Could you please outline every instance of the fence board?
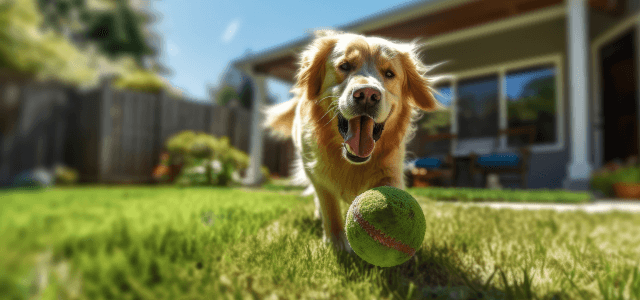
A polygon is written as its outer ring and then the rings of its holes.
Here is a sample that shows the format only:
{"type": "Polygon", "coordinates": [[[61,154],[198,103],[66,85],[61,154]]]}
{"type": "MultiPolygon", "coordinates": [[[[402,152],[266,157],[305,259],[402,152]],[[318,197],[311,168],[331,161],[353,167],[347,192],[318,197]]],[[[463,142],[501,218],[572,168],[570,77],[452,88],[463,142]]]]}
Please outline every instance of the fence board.
{"type": "MultiPolygon", "coordinates": [[[[40,164],[48,165],[61,161],[78,170],[82,182],[146,182],[151,180],[151,173],[168,138],[184,129],[209,133],[218,137],[227,136],[231,145],[250,154],[250,135],[251,113],[240,107],[228,107],[214,106],[209,103],[194,103],[172,98],[164,93],[157,95],[111,89],[106,81],[99,89],[81,92],[71,88],[61,88],[34,83],[29,87],[21,87],[21,107],[13,141],[4,136],[0,136],[3,161],[10,160],[10,173],[4,163],[0,168],[0,179],[40,164]]],[[[285,142],[265,139],[264,162],[272,172],[287,176],[292,153],[285,142]]]]}
{"type": "Polygon", "coordinates": [[[13,177],[22,171],[38,167],[51,168],[56,164],[62,163],[65,139],[64,135],[68,115],[70,111],[70,102],[63,86],[51,83],[49,84],[24,84],[14,85],[20,104],[18,110],[19,116],[16,121],[17,125],[4,135],[0,135],[1,162],[0,167],[0,181],[4,184],[10,184],[13,177]]]}
{"type": "Polygon", "coordinates": [[[220,137],[224,136],[228,136],[229,130],[230,109],[226,107],[220,106],[215,106],[212,111],[212,120],[210,126],[210,132],[215,136],[220,137]]]}
{"type": "Polygon", "coordinates": [[[250,112],[242,109],[236,108],[234,111],[235,124],[234,129],[232,143],[233,146],[245,152],[249,152],[249,143],[250,131],[251,117],[250,112]]]}

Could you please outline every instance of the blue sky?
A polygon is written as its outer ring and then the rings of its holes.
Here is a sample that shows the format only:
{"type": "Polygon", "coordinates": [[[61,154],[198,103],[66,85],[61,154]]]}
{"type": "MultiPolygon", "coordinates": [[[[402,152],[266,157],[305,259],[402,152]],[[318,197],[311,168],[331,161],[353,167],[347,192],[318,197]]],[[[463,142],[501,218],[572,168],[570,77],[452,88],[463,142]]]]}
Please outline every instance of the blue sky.
{"type": "MultiPolygon", "coordinates": [[[[338,27],[371,15],[411,3],[417,1],[349,1],[339,0],[317,1],[302,1],[208,0],[170,1],[152,1],[153,8],[161,17],[155,28],[162,38],[162,50],[161,61],[172,70],[173,74],[167,77],[175,86],[185,91],[187,95],[198,100],[208,100],[207,84],[217,85],[222,74],[230,61],[240,57],[248,49],[256,53],[306,35],[309,30],[322,27],[338,27]]],[[[282,101],[287,100],[288,86],[271,79],[268,83],[269,91],[282,101]]]]}

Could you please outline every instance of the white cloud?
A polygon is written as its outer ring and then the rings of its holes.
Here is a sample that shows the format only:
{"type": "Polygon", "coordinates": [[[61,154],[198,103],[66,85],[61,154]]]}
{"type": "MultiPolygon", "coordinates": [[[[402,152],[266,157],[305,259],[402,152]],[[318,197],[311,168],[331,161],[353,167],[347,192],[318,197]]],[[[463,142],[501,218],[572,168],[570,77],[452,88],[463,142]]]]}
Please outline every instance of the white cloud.
{"type": "Polygon", "coordinates": [[[222,37],[222,41],[225,43],[229,43],[235,36],[240,26],[240,19],[234,19],[234,20],[230,22],[223,33],[222,37]]]}

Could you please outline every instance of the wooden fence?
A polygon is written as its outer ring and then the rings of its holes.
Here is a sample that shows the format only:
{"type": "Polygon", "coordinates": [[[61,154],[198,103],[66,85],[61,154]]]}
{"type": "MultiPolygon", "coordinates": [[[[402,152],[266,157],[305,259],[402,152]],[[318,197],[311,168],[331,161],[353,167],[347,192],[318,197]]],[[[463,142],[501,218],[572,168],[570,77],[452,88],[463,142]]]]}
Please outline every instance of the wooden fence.
{"type": "MultiPolygon", "coordinates": [[[[168,137],[183,130],[190,130],[209,133],[219,137],[228,135],[231,145],[250,154],[249,145],[251,117],[250,112],[240,107],[231,108],[174,99],[164,93],[150,94],[112,89],[106,83],[99,89],[82,91],[56,84],[27,83],[18,85],[19,101],[17,124],[13,129],[0,123],[0,180],[7,181],[21,171],[39,166],[50,168],[60,162],[79,170],[81,182],[122,182],[139,183],[151,181],[151,174],[168,137]]],[[[272,172],[287,177],[292,153],[291,141],[276,141],[265,135],[263,162],[272,172]]],[[[0,91],[4,92],[13,83],[0,83],[0,91]]],[[[0,110],[8,98],[0,94],[0,110]]],[[[0,111],[0,118],[7,118],[8,110],[0,111]]]]}

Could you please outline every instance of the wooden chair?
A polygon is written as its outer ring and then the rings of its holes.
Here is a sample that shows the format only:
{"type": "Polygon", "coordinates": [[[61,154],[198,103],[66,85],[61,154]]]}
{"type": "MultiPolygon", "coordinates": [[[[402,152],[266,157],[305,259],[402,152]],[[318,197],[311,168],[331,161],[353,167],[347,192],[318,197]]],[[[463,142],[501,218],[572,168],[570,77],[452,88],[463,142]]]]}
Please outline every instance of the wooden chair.
{"type": "MultiPolygon", "coordinates": [[[[443,155],[428,155],[430,156],[420,158],[414,162],[415,166],[411,171],[414,187],[422,187],[431,186],[430,181],[440,178],[450,179],[448,186],[454,185],[454,179],[456,178],[455,165],[455,158],[453,155],[453,150],[450,146],[448,153],[443,155]]],[[[457,138],[457,135],[449,133],[439,134],[422,137],[421,143],[426,142],[432,142],[442,140],[449,140],[457,138]]]]}
{"type": "Polygon", "coordinates": [[[521,188],[527,189],[527,178],[530,162],[531,152],[530,147],[533,143],[537,134],[537,130],[535,126],[525,126],[509,129],[500,130],[496,140],[494,149],[499,149],[500,139],[502,135],[513,136],[520,136],[524,135],[528,136],[527,145],[519,147],[514,151],[498,152],[494,150],[492,154],[478,155],[472,152],[470,156],[471,160],[471,165],[470,169],[472,177],[480,172],[483,176],[483,183],[486,187],[487,173],[516,173],[521,175],[521,188]]]}

